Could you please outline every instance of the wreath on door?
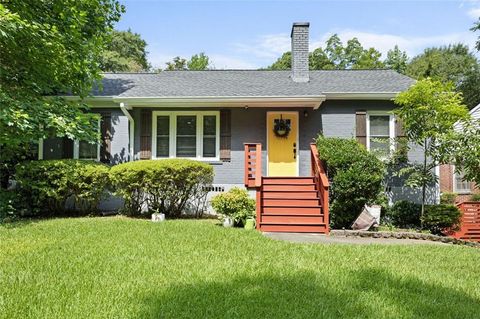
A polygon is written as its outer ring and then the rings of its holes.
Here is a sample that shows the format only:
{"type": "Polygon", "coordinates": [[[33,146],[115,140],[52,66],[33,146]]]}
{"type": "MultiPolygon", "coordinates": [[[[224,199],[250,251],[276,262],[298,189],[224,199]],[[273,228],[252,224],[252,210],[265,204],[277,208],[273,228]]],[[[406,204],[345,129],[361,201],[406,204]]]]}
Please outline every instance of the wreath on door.
{"type": "Polygon", "coordinates": [[[274,121],[274,125],[273,129],[275,136],[282,138],[287,138],[291,130],[290,120],[289,119],[285,120],[283,119],[281,114],[280,119],[275,119],[274,121]]]}

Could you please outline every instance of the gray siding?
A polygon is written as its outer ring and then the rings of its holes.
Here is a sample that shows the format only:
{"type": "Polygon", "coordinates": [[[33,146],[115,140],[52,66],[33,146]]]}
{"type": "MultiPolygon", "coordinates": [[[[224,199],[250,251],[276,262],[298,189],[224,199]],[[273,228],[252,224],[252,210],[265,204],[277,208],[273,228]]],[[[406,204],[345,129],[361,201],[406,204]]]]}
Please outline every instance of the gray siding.
{"type": "MultiPolygon", "coordinates": [[[[351,138],[355,137],[355,112],[359,110],[374,111],[391,111],[395,107],[392,101],[325,101],[318,110],[298,108],[293,109],[283,108],[232,108],[232,121],[231,162],[217,162],[211,163],[215,171],[214,185],[224,185],[227,189],[233,185],[243,186],[244,170],[244,143],[261,143],[263,148],[262,157],[262,166],[264,174],[266,170],[266,112],[271,111],[299,111],[299,174],[307,177],[310,173],[310,145],[321,132],[328,137],[334,137],[351,138]],[[304,110],[308,115],[304,117],[304,110]]],[[[390,198],[394,201],[401,199],[419,200],[418,192],[401,186],[402,182],[397,180],[391,186],[390,198]]],[[[136,125],[135,129],[135,157],[138,158],[140,149],[140,126],[136,125]]],[[[422,150],[414,147],[409,154],[410,161],[420,161],[422,157],[422,150]]],[[[133,114],[137,125],[140,121],[141,108],[134,108],[133,114]]],[[[436,194],[436,189],[432,188],[429,193],[436,194]]],[[[432,195],[432,201],[435,201],[436,195],[432,195]]],[[[124,145],[128,151],[128,142],[124,145]]]]}
{"type": "Polygon", "coordinates": [[[116,164],[128,161],[129,155],[129,123],[128,119],[121,110],[111,110],[112,128],[112,135],[111,148],[112,164],[116,164]]]}

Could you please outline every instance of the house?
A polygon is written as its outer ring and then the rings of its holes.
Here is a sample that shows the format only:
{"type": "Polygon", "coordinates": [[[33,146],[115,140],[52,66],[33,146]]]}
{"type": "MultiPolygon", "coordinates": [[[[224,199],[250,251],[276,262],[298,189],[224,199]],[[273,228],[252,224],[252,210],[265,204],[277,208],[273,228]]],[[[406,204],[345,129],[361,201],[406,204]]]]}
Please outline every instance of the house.
{"type": "MultiPolygon", "coordinates": [[[[414,80],[391,70],[309,70],[309,23],[294,23],[291,31],[292,69],[287,71],[246,70],[174,71],[155,73],[104,73],[103,90],[95,90],[87,101],[102,118],[100,127],[103,143],[97,147],[84,142],[54,139],[44,140],[39,157],[46,159],[70,157],[84,159],[94,159],[113,164],[134,160],[157,159],[177,157],[192,158],[210,163],[215,171],[213,191],[223,191],[235,186],[248,187],[256,191],[263,214],[259,222],[261,229],[275,231],[325,231],[328,218],[325,214],[329,204],[321,195],[319,182],[326,180],[312,177],[311,142],[319,133],[329,137],[356,138],[369,149],[391,147],[375,141],[392,139],[402,133],[390,111],[395,107],[392,100],[397,94],[409,88],[414,80]]],[[[408,198],[418,201],[420,195],[399,185],[388,185],[391,199],[408,198]]],[[[412,160],[421,160],[421,150],[412,150],[409,155],[412,160]]]]}
{"type": "MultiPolygon", "coordinates": [[[[480,193],[480,189],[472,182],[464,180],[463,174],[455,172],[455,166],[450,164],[440,165],[440,172],[439,185],[441,193],[457,193],[456,202],[460,202],[469,201],[472,195],[480,193]]],[[[470,110],[471,117],[476,120],[480,120],[480,104],[470,110]]]]}

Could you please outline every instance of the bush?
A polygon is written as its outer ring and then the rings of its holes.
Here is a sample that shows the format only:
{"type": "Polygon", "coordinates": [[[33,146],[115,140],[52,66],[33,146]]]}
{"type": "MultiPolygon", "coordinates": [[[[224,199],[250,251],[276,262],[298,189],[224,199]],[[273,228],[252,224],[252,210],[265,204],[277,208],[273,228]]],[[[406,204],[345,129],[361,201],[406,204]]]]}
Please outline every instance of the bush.
{"type": "Polygon", "coordinates": [[[83,213],[89,213],[96,212],[98,204],[102,198],[106,195],[106,190],[109,185],[109,167],[103,164],[91,161],[73,160],[70,159],[66,160],[57,160],[31,161],[17,164],[15,177],[22,197],[26,200],[30,207],[31,214],[53,214],[65,212],[67,200],[73,199],[74,210],[83,213]]]}
{"type": "Polygon", "coordinates": [[[445,192],[440,195],[440,203],[443,204],[451,204],[451,205],[455,204],[456,197],[459,195],[456,193],[449,192],[445,192]]]}
{"type": "Polygon", "coordinates": [[[421,220],[420,222],[421,209],[421,205],[408,201],[402,200],[396,202],[388,211],[386,217],[394,226],[405,229],[412,228],[420,228],[421,220]]]}
{"type": "Polygon", "coordinates": [[[0,189],[0,223],[7,220],[12,219],[23,213],[22,209],[23,205],[22,201],[17,191],[11,190],[6,190],[0,189]]]}
{"type": "Polygon", "coordinates": [[[457,230],[460,221],[461,213],[459,209],[453,205],[449,205],[442,204],[438,205],[434,205],[426,206],[424,214],[422,218],[423,228],[430,230],[434,234],[442,234],[446,230],[457,230]]]}
{"type": "Polygon", "coordinates": [[[247,190],[234,187],[227,192],[219,194],[214,197],[211,202],[212,206],[217,213],[226,216],[233,218],[236,224],[244,225],[247,218],[255,218],[255,199],[250,198],[247,190]]]}
{"type": "Polygon", "coordinates": [[[473,194],[472,196],[471,194],[470,200],[472,201],[476,201],[480,202],[480,194],[473,194]]]}
{"type": "Polygon", "coordinates": [[[316,141],[320,159],[326,163],[327,173],[331,184],[330,197],[331,205],[330,214],[332,227],[338,228],[345,227],[350,227],[354,220],[361,212],[365,204],[374,204],[382,200],[382,187],[385,174],[385,168],[383,162],[379,160],[376,156],[370,153],[354,139],[330,138],[319,136],[316,141]]]}
{"type": "Polygon", "coordinates": [[[110,172],[110,178],[116,193],[124,199],[124,212],[129,215],[137,216],[146,213],[156,212],[163,213],[169,217],[177,217],[184,213],[189,204],[191,208],[198,209],[199,202],[206,197],[208,186],[213,182],[213,169],[209,164],[187,159],[166,159],[164,160],[151,160],[130,162],[113,166],[110,172]]]}

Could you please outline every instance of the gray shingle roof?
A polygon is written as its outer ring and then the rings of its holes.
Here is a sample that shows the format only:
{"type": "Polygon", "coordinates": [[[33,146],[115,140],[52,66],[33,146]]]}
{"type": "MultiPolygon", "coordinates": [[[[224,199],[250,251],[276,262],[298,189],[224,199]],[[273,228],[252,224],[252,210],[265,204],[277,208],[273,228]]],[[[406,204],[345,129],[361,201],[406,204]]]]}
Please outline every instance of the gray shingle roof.
{"type": "Polygon", "coordinates": [[[310,72],[310,81],[306,83],[297,83],[292,81],[290,77],[291,71],[236,70],[213,70],[209,71],[166,71],[159,73],[105,73],[103,80],[103,91],[94,90],[93,96],[142,97],[219,97],[296,96],[316,96],[326,93],[381,93],[400,92],[406,90],[414,81],[410,78],[390,70],[318,70],[310,72]]]}

